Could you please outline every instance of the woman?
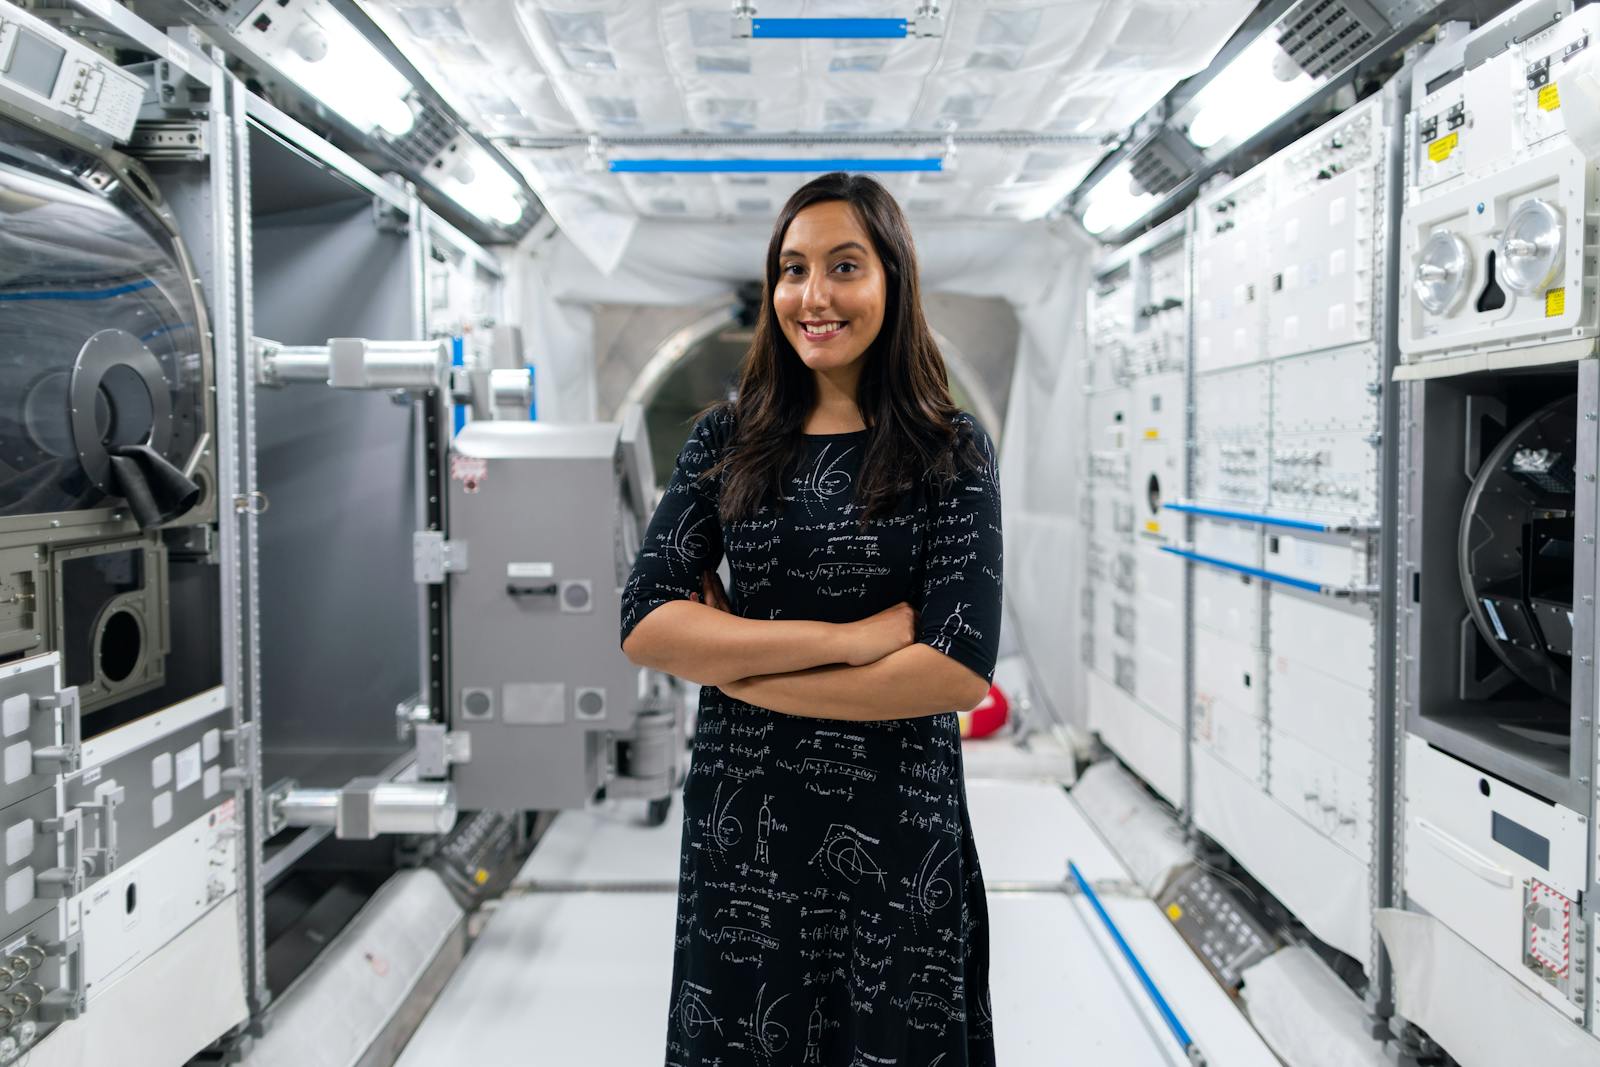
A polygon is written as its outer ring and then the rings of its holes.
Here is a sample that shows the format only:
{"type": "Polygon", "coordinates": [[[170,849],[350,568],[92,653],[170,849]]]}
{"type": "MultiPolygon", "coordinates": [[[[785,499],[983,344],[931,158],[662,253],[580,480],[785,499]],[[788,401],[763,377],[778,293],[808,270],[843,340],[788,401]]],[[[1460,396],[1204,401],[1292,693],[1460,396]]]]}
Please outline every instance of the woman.
{"type": "Polygon", "coordinates": [[[766,295],[735,400],[704,413],[684,446],[622,596],[622,640],[629,659],[703,685],[694,752],[685,792],[677,936],[666,1061],[669,1067],[776,1067],[780,1065],[970,1067],[994,1064],[984,888],[967,813],[957,715],[983,698],[993,673],[1002,604],[1000,503],[991,441],[949,397],[946,369],[922,314],[914,247],[894,198],[872,178],[828,173],[797,190],[779,216],[766,256],[766,295]],[[714,571],[725,553],[733,582],[731,608],[714,571]]]}

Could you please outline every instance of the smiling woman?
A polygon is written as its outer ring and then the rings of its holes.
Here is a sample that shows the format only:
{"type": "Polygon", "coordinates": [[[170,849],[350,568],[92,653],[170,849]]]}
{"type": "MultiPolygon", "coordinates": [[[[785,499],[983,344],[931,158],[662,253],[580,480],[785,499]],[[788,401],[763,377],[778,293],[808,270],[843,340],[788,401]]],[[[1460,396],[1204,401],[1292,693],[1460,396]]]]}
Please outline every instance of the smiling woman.
{"type": "Polygon", "coordinates": [[[798,190],[781,215],[769,246],[766,294],[735,400],[703,415],[681,452],[622,597],[622,647],[634,661],[702,683],[699,723],[687,785],[667,1063],[768,1064],[784,1052],[796,1063],[940,1063],[942,1067],[994,1064],[984,888],[967,810],[957,716],[983,699],[994,669],[1001,602],[1001,525],[994,452],[987,434],[950,402],[943,363],[922,316],[912,244],[895,201],[870,178],[829,174],[798,190]],[[733,595],[725,599],[713,572],[726,555],[733,595]]]}

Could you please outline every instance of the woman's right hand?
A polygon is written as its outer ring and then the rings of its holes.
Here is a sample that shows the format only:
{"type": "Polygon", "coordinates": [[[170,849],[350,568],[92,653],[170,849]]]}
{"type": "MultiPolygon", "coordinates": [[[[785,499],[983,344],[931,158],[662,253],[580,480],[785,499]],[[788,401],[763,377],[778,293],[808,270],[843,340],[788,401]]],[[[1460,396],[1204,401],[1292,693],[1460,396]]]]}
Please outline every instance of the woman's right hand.
{"type": "Polygon", "coordinates": [[[876,614],[854,622],[841,624],[845,632],[843,647],[847,663],[852,666],[865,666],[914,643],[917,625],[917,612],[906,602],[900,602],[876,614]]]}

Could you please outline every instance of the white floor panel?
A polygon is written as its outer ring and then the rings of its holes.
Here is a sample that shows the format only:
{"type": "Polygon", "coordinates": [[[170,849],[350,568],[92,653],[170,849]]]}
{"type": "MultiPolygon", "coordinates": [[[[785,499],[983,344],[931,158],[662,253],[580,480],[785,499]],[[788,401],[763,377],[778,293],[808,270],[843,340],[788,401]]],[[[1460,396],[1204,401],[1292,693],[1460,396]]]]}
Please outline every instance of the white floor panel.
{"type": "Polygon", "coordinates": [[[1042,1067],[1059,1064],[1155,1066],[1186,1063],[1172,1038],[1148,1020],[1138,1001],[1109,962],[1100,940],[1075,911],[1073,900],[1062,895],[1022,894],[990,897],[989,905],[991,929],[991,995],[995,1018],[997,1063],[1003,1067],[1042,1067]]]}
{"type": "Polygon", "coordinates": [[[536,893],[503,901],[397,1062],[397,1067],[438,1067],[459,1064],[488,1067],[651,1067],[664,1059],[676,905],[675,894],[659,893],[536,893]]]}
{"type": "MultiPolygon", "coordinates": [[[[663,889],[645,892],[530,892],[509,897],[495,908],[467,958],[406,1049],[398,1067],[461,1063],[484,1067],[586,1064],[595,1067],[645,1067],[662,1062],[668,1009],[676,894],[663,889]]],[[[1187,1061],[1085,899],[1056,892],[1000,892],[990,895],[992,986],[998,1060],[1003,1067],[1052,1067],[1062,1063],[1164,1065],[1187,1061]]],[[[1108,887],[1105,905],[1213,1067],[1274,1067],[1277,1061],[1152,902],[1114,891],[1129,875],[1068,795],[1057,784],[969,780],[968,797],[986,880],[992,884],[1061,882],[1071,857],[1090,880],[1108,887]]],[[[675,883],[682,810],[676,806],[664,827],[644,828],[636,805],[617,805],[560,815],[519,876],[521,886],[675,883]]]]}
{"type": "Polygon", "coordinates": [[[652,828],[644,823],[644,805],[640,802],[611,802],[583,810],[563,812],[553,822],[515,879],[515,884],[590,884],[655,882],[677,885],[683,814],[681,795],[675,795],[665,824],[652,828]]]}
{"type": "Polygon", "coordinates": [[[1127,872],[1062,787],[1045,783],[969,781],[966,789],[981,866],[986,882],[1062,882],[1068,879],[1067,860],[1072,859],[1090,880],[1127,878],[1127,872]]]}

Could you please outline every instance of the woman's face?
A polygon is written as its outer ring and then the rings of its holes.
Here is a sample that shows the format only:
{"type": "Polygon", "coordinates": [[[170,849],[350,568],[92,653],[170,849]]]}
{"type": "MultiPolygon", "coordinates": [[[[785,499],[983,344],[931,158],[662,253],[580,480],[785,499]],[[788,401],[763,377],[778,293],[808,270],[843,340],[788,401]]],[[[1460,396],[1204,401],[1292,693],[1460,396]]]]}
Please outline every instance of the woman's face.
{"type": "Polygon", "coordinates": [[[783,333],[806,366],[817,373],[849,367],[858,360],[879,333],[883,320],[886,286],[884,269],[867,233],[846,201],[825,201],[805,208],[791,220],[780,251],[779,273],[774,292],[774,308],[783,333]]]}

